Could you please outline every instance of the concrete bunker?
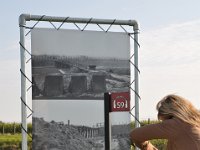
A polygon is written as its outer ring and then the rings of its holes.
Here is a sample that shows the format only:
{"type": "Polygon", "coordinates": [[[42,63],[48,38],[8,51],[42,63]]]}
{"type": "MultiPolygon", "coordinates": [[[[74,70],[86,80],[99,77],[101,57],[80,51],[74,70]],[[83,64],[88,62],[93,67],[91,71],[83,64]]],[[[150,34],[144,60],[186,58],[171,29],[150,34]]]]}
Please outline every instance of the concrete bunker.
{"type": "Polygon", "coordinates": [[[93,75],[92,78],[91,83],[91,87],[92,91],[97,93],[101,92],[105,92],[106,90],[106,81],[105,77],[106,79],[105,75],[93,75]]]}
{"type": "Polygon", "coordinates": [[[44,95],[47,96],[51,96],[53,97],[63,95],[64,91],[63,78],[63,76],[59,75],[48,75],[45,77],[44,88],[44,95]]]}
{"type": "Polygon", "coordinates": [[[69,85],[69,89],[68,89],[70,93],[86,93],[87,91],[87,77],[84,75],[73,75],[72,77],[71,75],[71,80],[69,85]]]}

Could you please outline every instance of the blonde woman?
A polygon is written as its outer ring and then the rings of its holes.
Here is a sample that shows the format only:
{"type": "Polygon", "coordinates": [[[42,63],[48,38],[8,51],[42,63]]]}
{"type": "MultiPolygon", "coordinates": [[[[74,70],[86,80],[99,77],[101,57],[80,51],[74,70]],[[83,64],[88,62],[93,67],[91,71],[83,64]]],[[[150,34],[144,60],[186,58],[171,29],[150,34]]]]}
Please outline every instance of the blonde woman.
{"type": "Polygon", "coordinates": [[[159,101],[157,105],[158,117],[159,120],[163,121],[160,123],[148,125],[132,130],[130,134],[132,142],[133,143],[137,146],[143,150],[158,150],[147,140],[156,139],[167,139],[168,141],[167,146],[167,150],[200,150],[200,111],[195,108],[189,101],[182,97],[177,95],[168,95],[163,98],[163,99],[159,101]]]}

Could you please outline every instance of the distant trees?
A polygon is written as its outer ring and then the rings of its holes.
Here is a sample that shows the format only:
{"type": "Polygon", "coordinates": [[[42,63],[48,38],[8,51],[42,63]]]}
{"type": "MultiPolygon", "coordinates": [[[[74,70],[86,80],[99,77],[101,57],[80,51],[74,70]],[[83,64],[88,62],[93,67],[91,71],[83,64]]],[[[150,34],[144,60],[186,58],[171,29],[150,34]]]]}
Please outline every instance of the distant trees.
{"type": "MultiPolygon", "coordinates": [[[[14,123],[16,122],[10,123],[5,123],[1,121],[0,122],[0,134],[9,134],[7,133],[12,134],[14,134],[21,133],[21,124],[19,123],[14,123]]],[[[32,125],[30,122],[27,127],[28,127],[28,133],[32,133],[32,125]]]]}

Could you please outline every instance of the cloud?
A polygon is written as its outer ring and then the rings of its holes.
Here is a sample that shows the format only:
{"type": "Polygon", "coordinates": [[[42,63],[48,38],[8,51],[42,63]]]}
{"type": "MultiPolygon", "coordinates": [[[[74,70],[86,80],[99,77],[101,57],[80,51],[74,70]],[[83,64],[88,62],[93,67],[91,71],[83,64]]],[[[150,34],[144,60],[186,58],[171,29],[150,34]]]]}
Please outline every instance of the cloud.
{"type": "Polygon", "coordinates": [[[145,67],[149,66],[153,66],[180,65],[191,63],[199,63],[200,53],[199,54],[200,42],[200,32],[198,32],[200,24],[200,20],[194,20],[196,21],[192,21],[178,24],[174,24],[164,27],[141,33],[140,38],[141,48],[140,53],[141,51],[141,64],[145,66],[145,67]]]}
{"type": "MultiPolygon", "coordinates": [[[[0,48],[1,55],[0,56],[1,61],[6,61],[10,60],[11,61],[16,60],[20,62],[20,45],[18,40],[13,40],[15,41],[11,41],[5,44],[5,46],[1,47],[0,48]]],[[[25,45],[26,43],[25,48],[30,51],[31,49],[30,44],[31,46],[30,41],[31,43],[30,38],[26,38],[25,45]]],[[[29,57],[31,56],[27,53],[25,53],[27,59],[31,58],[29,57]]]]}
{"type": "Polygon", "coordinates": [[[19,121],[20,119],[20,93],[19,95],[20,89],[20,79],[19,64],[20,63],[15,60],[1,60],[0,67],[1,71],[1,75],[0,82],[1,83],[0,90],[1,92],[0,97],[0,101],[1,105],[0,114],[4,114],[6,115],[1,115],[1,117],[0,119],[4,121],[9,122],[13,120],[15,120],[19,121]]]}
{"type": "Polygon", "coordinates": [[[148,117],[156,119],[156,113],[155,106],[158,101],[164,96],[168,94],[174,93],[182,96],[187,98],[198,108],[200,108],[199,102],[200,96],[198,89],[199,89],[200,77],[200,55],[199,51],[200,47],[200,31],[199,33],[200,19],[195,21],[186,22],[184,23],[174,24],[164,27],[155,29],[141,33],[140,38],[140,42],[141,46],[140,51],[140,68],[141,72],[140,77],[140,94],[142,98],[141,103],[140,115],[142,119],[147,119],[148,117]],[[148,112],[143,110],[147,110],[148,108],[148,112]]]}

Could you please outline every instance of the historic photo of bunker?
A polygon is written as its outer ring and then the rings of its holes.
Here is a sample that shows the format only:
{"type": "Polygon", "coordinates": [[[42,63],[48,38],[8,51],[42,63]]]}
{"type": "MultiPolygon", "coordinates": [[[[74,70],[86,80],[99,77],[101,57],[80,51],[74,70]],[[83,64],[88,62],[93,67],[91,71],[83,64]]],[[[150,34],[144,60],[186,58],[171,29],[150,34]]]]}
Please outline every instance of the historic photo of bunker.
{"type": "Polygon", "coordinates": [[[109,91],[109,92],[124,91],[128,91],[130,83],[130,67],[129,60],[122,59],[116,58],[103,58],[83,56],[73,56],[75,57],[52,55],[34,55],[32,59],[32,74],[33,90],[32,94],[34,99],[103,99],[103,93],[109,91]]]}
{"type": "Polygon", "coordinates": [[[62,29],[59,30],[43,28],[34,28],[31,32],[31,41],[32,63],[32,74],[33,90],[32,94],[33,99],[103,99],[103,92],[121,91],[121,92],[129,90],[130,82],[130,64],[129,60],[130,56],[130,38],[126,33],[120,32],[108,32],[108,33],[97,31],[82,31],[62,29]]]}
{"type": "MultiPolygon", "coordinates": [[[[32,77],[33,121],[33,150],[105,150],[104,129],[104,107],[103,102],[105,92],[125,92],[129,91],[130,81],[130,38],[127,33],[117,32],[83,31],[60,29],[59,30],[43,28],[35,28],[31,30],[32,77]]],[[[119,150],[130,149],[129,139],[130,123],[129,113],[125,115],[117,115],[117,120],[115,124],[112,124],[112,140],[111,144],[112,150],[119,150]],[[123,124],[120,123],[126,118],[123,124]]]]}

